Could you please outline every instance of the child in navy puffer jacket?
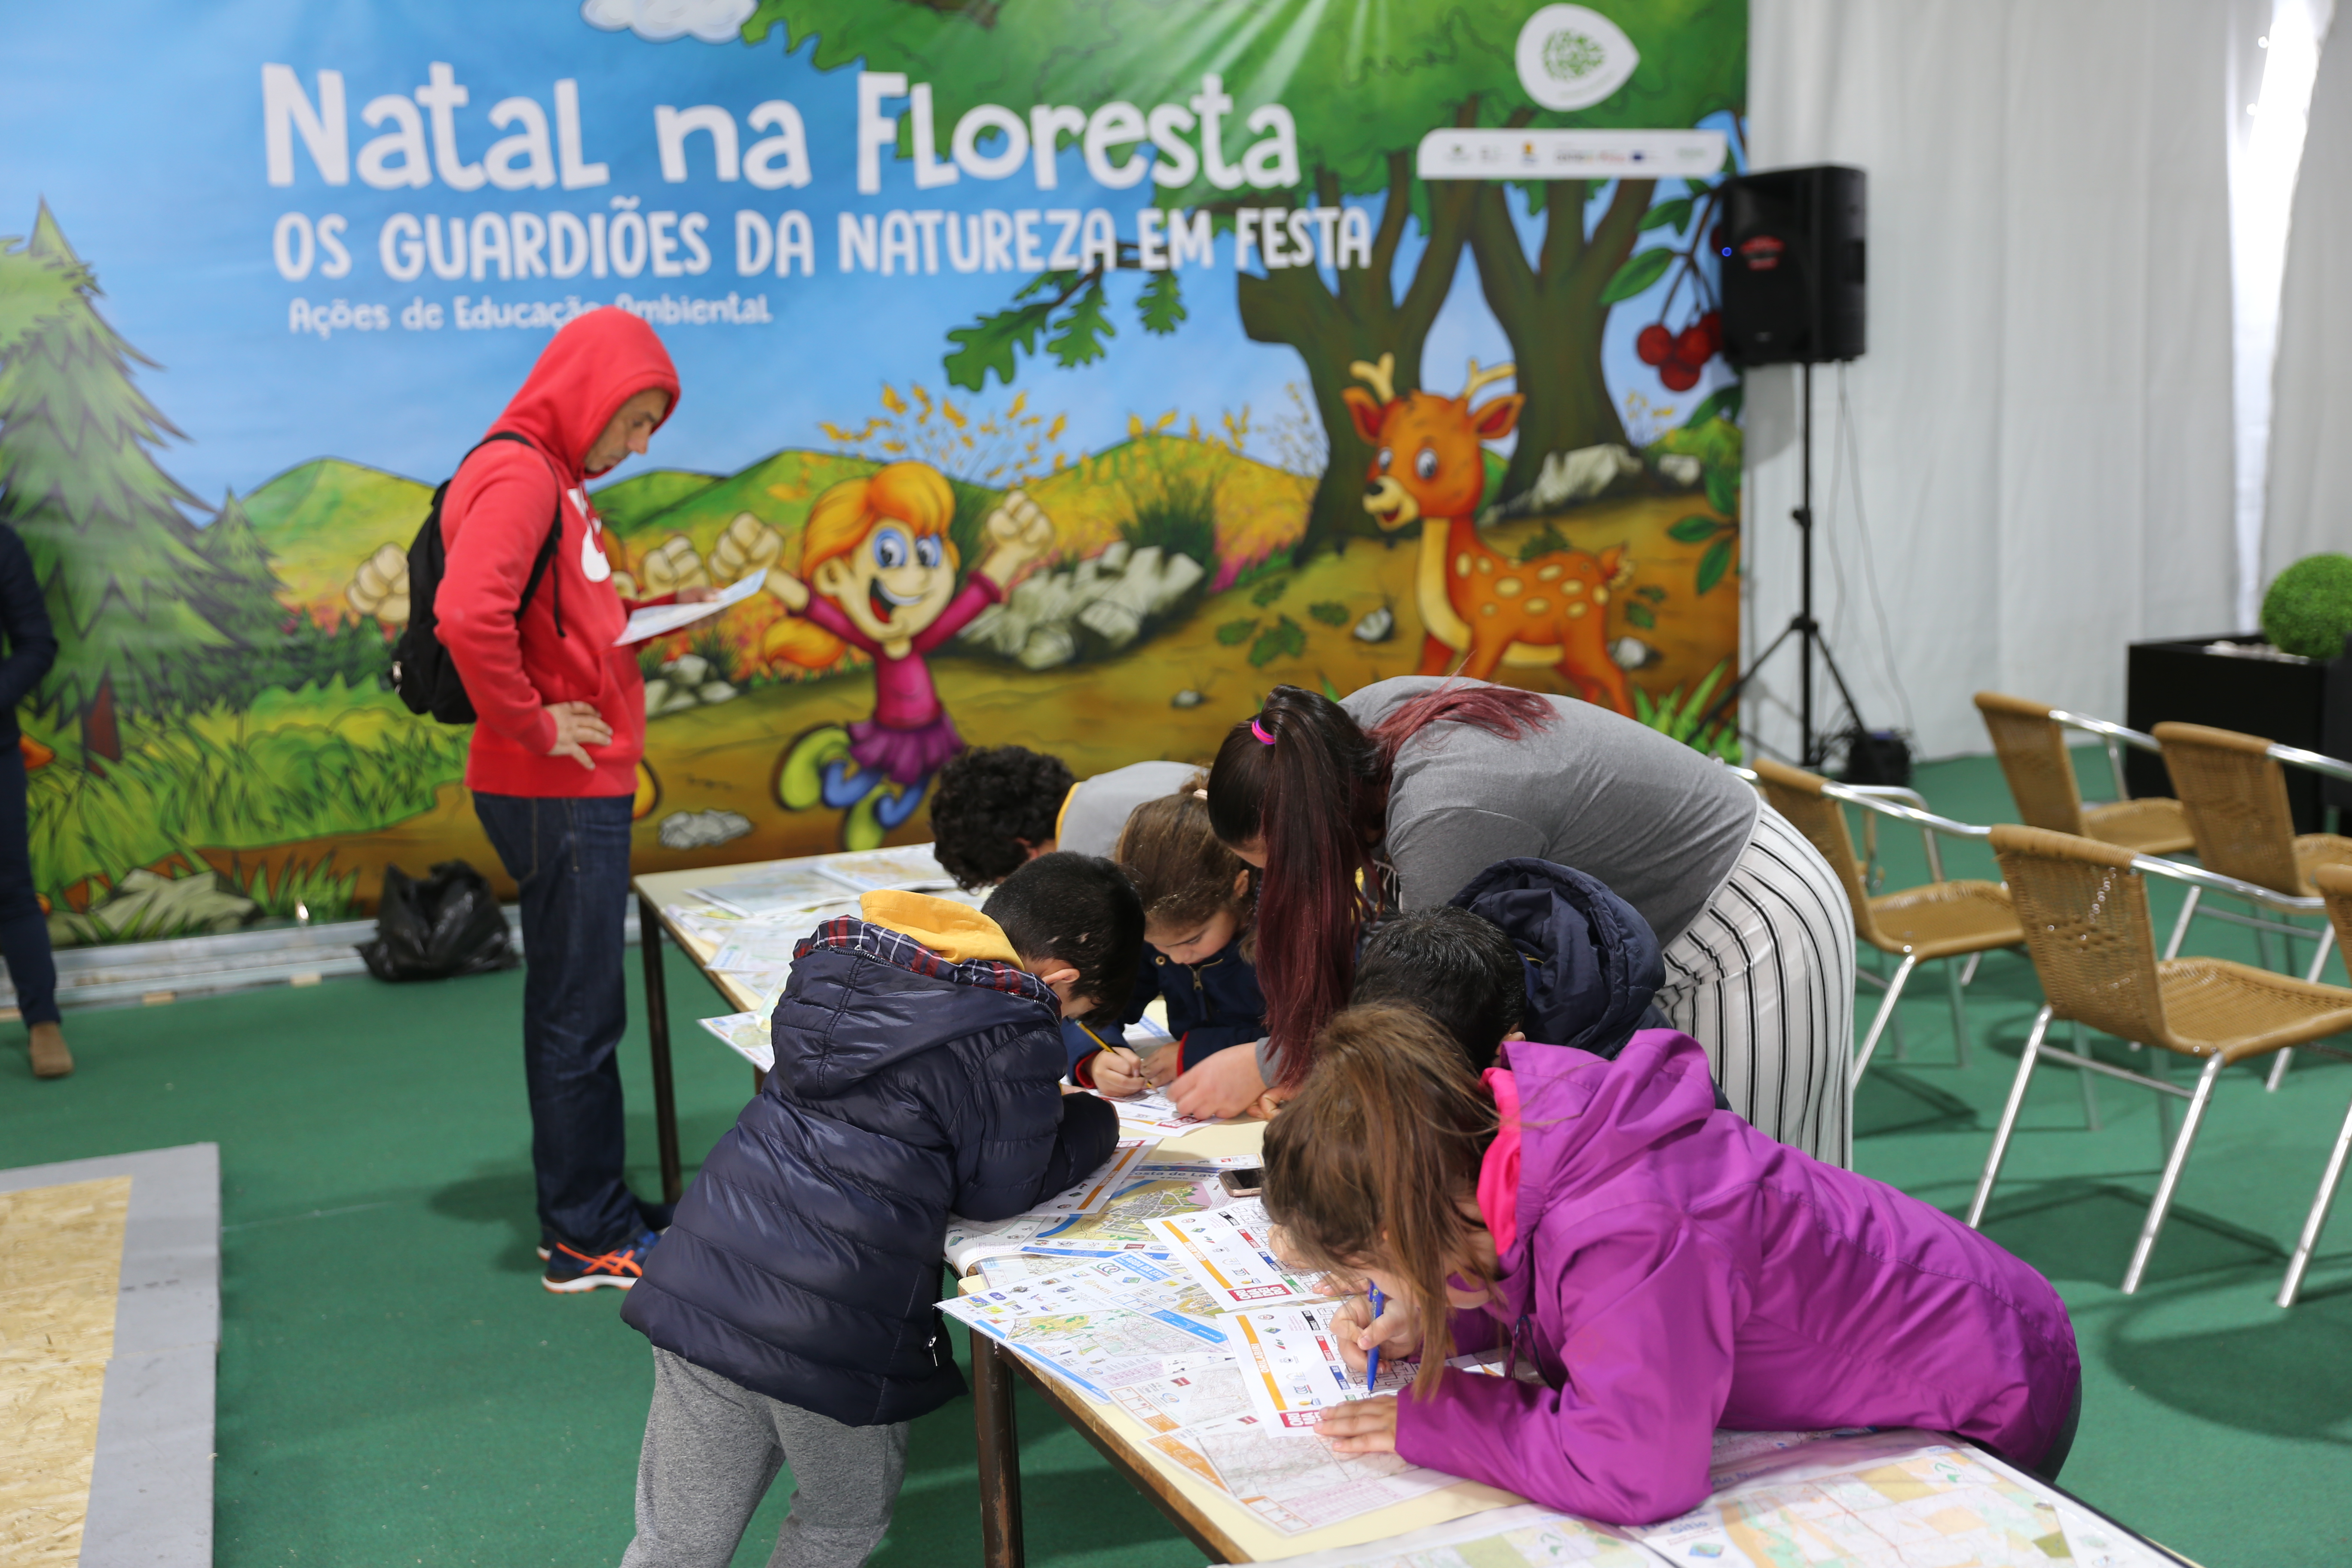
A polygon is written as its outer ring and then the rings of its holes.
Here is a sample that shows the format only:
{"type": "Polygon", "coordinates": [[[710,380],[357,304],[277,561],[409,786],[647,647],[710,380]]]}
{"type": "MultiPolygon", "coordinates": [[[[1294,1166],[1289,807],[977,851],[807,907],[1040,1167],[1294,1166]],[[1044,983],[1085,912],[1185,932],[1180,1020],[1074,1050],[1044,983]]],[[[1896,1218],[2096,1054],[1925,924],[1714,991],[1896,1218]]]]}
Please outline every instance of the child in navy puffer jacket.
{"type": "Polygon", "coordinates": [[[635,1537],[624,1568],[726,1563],[778,1469],[789,1464],[798,1486],[771,1565],[860,1564],[887,1530],[904,1470],[908,1422],[960,1394],[965,1387],[934,1305],[948,1213],[982,1221],[1011,1216],[1082,1179],[1113,1152],[1118,1126],[1110,1107],[1091,1096],[1062,1096],[1058,994],[1090,954],[1123,948],[1131,971],[1142,920],[1128,881],[1108,861],[1055,853],[1022,867],[990,902],[1010,904],[1004,924],[957,903],[900,892],[867,894],[859,917],[831,920],[801,943],[772,1021],[775,1064],[759,1095],[709,1155],[622,1313],[655,1344],[656,1384],[637,1479],[635,1537]],[[1055,909],[1092,913],[1062,933],[1018,929],[1043,890],[1055,909]]]}

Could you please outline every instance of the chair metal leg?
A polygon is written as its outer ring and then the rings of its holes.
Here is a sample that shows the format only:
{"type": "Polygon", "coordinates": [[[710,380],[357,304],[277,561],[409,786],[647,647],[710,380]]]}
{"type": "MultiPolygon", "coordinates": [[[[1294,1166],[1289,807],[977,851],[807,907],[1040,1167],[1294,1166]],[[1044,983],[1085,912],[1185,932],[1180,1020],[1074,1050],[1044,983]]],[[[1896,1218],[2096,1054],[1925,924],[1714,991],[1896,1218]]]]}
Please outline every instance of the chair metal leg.
{"type": "MultiPolygon", "coordinates": [[[[2095,1132],[2102,1130],[2103,1124],[2096,1092],[2097,1074],[2086,1068],[2078,1069],[2084,1104],[2086,1130],[2095,1132]]],[[[2086,1031],[2079,1021],[2072,1024],[2071,1047],[2076,1056],[2087,1056],[2086,1031]]]]}
{"type": "Polygon", "coordinates": [[[2164,950],[2163,957],[2168,960],[2177,956],[2201,896],[2202,889],[2192,885],[2187,893],[2182,908],[2164,950]]]}
{"type": "Polygon", "coordinates": [[[2332,921],[2321,932],[2314,959],[2304,976],[2307,983],[2318,984],[2326,962],[2334,947],[2335,931],[2332,921]]]}
{"type": "Polygon", "coordinates": [[[1885,997],[1869,1030],[1853,1069],[1852,1081],[1857,1085],[1875,1049],[1880,1037],[1895,1010],[1902,992],[1916,963],[1916,958],[1906,954],[1893,976],[1889,979],[1885,997]]]}
{"type": "Polygon", "coordinates": [[[2181,1169],[2194,1142],[2213,1089],[2227,1060],[2219,1053],[2208,1058],[2192,1095],[2140,1235],[2121,1288],[2125,1294],[2136,1293],[2174,1196],[2181,1169]]]}
{"type": "Polygon", "coordinates": [[[1970,1229],[1978,1228],[1994,1185],[2054,1010],[2046,1003],[2036,1016],[2022,1053],[2017,1073],[1966,1221],[1970,1229]]]}
{"type": "Polygon", "coordinates": [[[1984,954],[1981,951],[1969,955],[1961,971],[1959,983],[1964,987],[1973,983],[1984,954]]]}
{"type": "Polygon", "coordinates": [[[1965,1070],[1969,1064],[1968,1028],[1963,993],[1964,983],[1960,970],[1960,959],[1954,957],[1945,961],[1945,966],[1953,1022],[1956,1067],[1965,1070]]]}
{"type": "Polygon", "coordinates": [[[2348,1112],[2323,1173],[2315,1201],[2307,1216],[2276,1301],[2282,1309],[2294,1305],[2311,1258],[2326,1226],[2334,1196],[2352,1146],[2352,1109],[2348,1112]]]}
{"type": "MultiPolygon", "coordinates": [[[[2316,984],[2333,948],[2334,930],[2332,921],[2320,934],[2315,958],[2304,975],[2306,982],[2316,984]]],[[[2287,1074],[2295,1052],[2290,1047],[2277,1052],[2265,1080],[2266,1091],[2276,1092],[2287,1074]]]]}
{"type": "MultiPolygon", "coordinates": [[[[2254,933],[2257,947],[2258,967],[2270,971],[2277,971],[2281,966],[2273,961],[2272,932],[2257,929],[2254,933]]],[[[2292,964],[2291,951],[2287,963],[2292,964]]]]}

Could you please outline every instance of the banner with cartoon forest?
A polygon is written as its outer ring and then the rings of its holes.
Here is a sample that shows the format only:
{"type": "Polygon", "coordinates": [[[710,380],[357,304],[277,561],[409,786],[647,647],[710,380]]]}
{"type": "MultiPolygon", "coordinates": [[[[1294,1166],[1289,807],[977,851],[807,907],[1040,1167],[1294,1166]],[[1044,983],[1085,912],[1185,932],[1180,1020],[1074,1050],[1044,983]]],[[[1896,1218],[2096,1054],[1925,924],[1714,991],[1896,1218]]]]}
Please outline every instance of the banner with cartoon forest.
{"type": "Polygon", "coordinates": [[[1277,682],[1344,691],[1400,672],[1460,670],[1598,701],[1713,752],[1737,745],[1711,708],[1736,672],[1740,385],[1720,357],[1711,244],[1718,184],[1743,158],[1746,0],[1597,0],[1592,5],[1402,0],[551,0],[498,6],[272,0],[220,7],[127,2],[21,10],[12,19],[0,126],[0,516],[29,546],[63,649],[26,716],[35,871],[60,942],[127,941],[368,910],[384,869],[460,857],[496,871],[461,783],[467,732],[409,714],[387,685],[390,641],[411,613],[404,552],[430,498],[565,320],[602,304],[635,310],[664,335],[684,383],[676,416],[593,496],[624,594],[768,575],[764,592],[641,650],[650,719],[635,847],[645,870],[924,838],[929,780],[955,745],[1016,742],[1060,753],[1080,776],[1144,757],[1200,758],[1277,682]],[[929,676],[952,725],[895,740],[886,767],[854,766],[851,736],[929,676]]]}

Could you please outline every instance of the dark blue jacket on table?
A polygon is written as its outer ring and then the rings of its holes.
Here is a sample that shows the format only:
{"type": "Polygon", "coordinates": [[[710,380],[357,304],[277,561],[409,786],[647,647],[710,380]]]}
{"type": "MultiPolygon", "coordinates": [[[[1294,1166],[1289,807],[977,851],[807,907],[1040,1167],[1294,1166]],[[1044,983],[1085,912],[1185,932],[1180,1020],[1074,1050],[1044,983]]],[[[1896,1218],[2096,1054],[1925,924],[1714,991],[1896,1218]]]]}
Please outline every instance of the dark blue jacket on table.
{"type": "Polygon", "coordinates": [[[923,1415],[965,1388],[935,1307],[948,1214],[983,1221],[1008,1217],[1075,1184],[1110,1155],[1118,1136],[1115,1111],[1097,1098],[1059,1094],[1064,1061],[1055,996],[1041,981],[1004,962],[950,963],[896,930],[841,917],[802,942],[772,1023],[776,1063],[761,1091],[710,1154],[623,1308],[623,1318],[657,1345],[747,1388],[850,1425],[882,1425],[923,1415]]]}
{"type": "MultiPolygon", "coordinates": [[[[1526,961],[1524,1034],[1530,1041],[1570,1047],[1612,1060],[1638,1030],[1673,1027],[1653,999],[1664,980],[1661,948],[1646,920],[1601,881],[1580,871],[1535,858],[1517,858],[1496,863],[1479,874],[1450,901],[1501,927],[1526,961]]],[[[1729,1109],[1718,1087],[1717,1106],[1729,1109]]]]}

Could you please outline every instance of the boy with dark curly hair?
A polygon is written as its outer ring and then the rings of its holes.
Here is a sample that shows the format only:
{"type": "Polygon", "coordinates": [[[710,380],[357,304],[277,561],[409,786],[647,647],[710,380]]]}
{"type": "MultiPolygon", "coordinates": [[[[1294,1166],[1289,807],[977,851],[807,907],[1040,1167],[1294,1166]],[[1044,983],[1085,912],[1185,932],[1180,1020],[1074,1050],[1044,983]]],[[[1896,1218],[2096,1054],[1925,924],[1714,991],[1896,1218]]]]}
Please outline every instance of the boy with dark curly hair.
{"type": "Polygon", "coordinates": [[[935,855],[943,868],[967,891],[1000,882],[1030,858],[1055,848],[1058,814],[1074,784],[1073,773],[1061,759],[1015,745],[964,749],[945,764],[939,774],[930,810],[935,855]]]}

